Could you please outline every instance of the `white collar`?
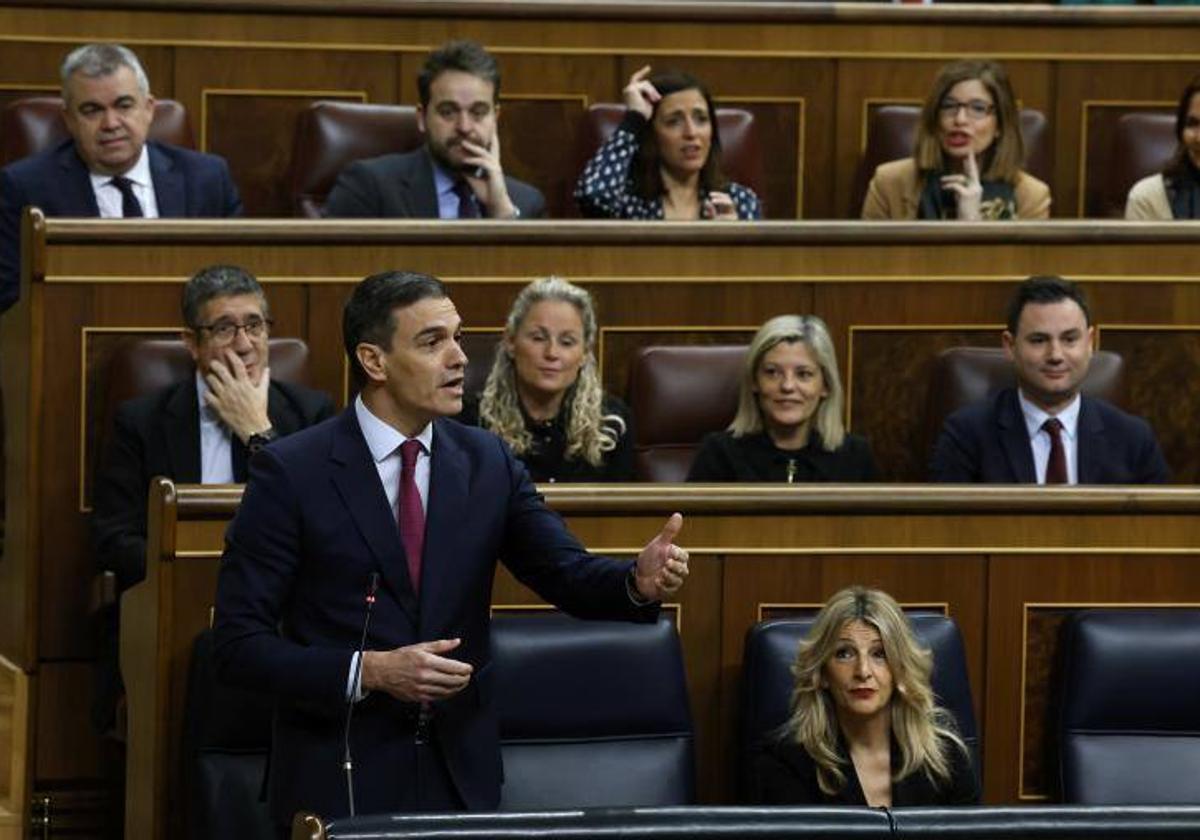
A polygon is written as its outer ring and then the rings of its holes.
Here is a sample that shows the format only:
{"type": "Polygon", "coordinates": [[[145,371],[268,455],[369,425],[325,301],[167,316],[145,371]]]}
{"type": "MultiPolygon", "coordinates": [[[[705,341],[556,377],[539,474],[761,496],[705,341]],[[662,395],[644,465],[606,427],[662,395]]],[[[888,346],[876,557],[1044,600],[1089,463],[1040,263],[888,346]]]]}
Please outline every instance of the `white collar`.
{"type": "MultiPolygon", "coordinates": [[[[365,404],[360,393],[355,399],[355,413],[364,437],[374,460],[377,463],[396,453],[401,444],[411,439],[372,413],[365,404]]],[[[413,438],[419,441],[426,453],[432,453],[433,424],[429,423],[413,438]]]]}
{"type": "Polygon", "coordinates": [[[1070,404],[1056,414],[1050,414],[1026,398],[1022,390],[1018,387],[1018,398],[1029,436],[1031,440],[1041,431],[1044,424],[1049,417],[1055,417],[1062,423],[1063,429],[1069,439],[1074,440],[1076,436],[1081,403],[1081,396],[1077,393],[1070,404]]]}
{"type": "MultiPolygon", "coordinates": [[[[149,159],[149,144],[143,144],[142,151],[134,165],[127,171],[121,174],[121,176],[136,184],[145,188],[152,188],[153,184],[149,159]]],[[[96,187],[108,185],[114,176],[90,172],[91,183],[96,187]]]]}

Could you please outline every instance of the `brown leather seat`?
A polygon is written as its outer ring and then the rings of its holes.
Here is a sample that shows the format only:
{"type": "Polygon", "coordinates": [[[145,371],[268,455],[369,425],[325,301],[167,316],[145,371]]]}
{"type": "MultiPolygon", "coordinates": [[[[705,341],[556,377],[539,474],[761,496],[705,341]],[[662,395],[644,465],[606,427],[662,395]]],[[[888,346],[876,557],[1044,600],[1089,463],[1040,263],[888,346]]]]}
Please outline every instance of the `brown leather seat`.
{"type": "Polygon", "coordinates": [[[715,345],[711,346],[655,346],[641,348],[635,356],[630,376],[629,397],[635,428],[635,462],[640,480],[658,482],[681,482],[685,480],[699,442],[704,435],[727,427],[736,413],[740,377],[746,350],[745,345],[715,345]]]}
{"type": "MultiPolygon", "coordinates": [[[[12,102],[0,112],[0,166],[49,149],[68,138],[69,134],[62,118],[62,99],[55,96],[39,96],[19,99],[12,102]]],[[[155,101],[155,110],[149,133],[149,140],[195,149],[193,134],[185,108],[177,101],[164,99],[155,101]]]]}
{"type": "Polygon", "coordinates": [[[1140,111],[1123,114],[1117,121],[1114,134],[1111,159],[1101,171],[1089,164],[1088,179],[1097,178],[1102,197],[1102,207],[1098,209],[1097,215],[1113,218],[1123,218],[1128,192],[1138,180],[1162,170],[1170,160],[1178,145],[1175,133],[1175,115],[1168,111],[1140,111]]]}
{"type": "MultiPolygon", "coordinates": [[[[990,393],[1017,384],[1014,369],[1002,348],[961,346],[946,349],[935,358],[930,379],[924,435],[925,452],[931,452],[946,418],[956,410],[985,399],[990,393]]],[[[1081,386],[1082,392],[1090,396],[1102,398],[1120,405],[1126,400],[1123,390],[1123,358],[1114,352],[1098,350],[1092,357],[1087,376],[1081,386]]]]}
{"type": "Polygon", "coordinates": [[[323,205],[342,169],[353,161],[394,153],[402,153],[418,149],[425,140],[417,125],[416,107],[412,106],[383,105],[324,100],[312,103],[298,118],[295,131],[289,181],[294,215],[299,217],[320,218],[323,205]]]}
{"type": "MultiPolygon", "coordinates": [[[[921,108],[913,105],[886,105],[873,110],[868,121],[866,146],[857,168],[848,213],[848,218],[860,218],[867,189],[876,168],[883,163],[912,156],[921,108]]],[[[1026,155],[1025,170],[1048,184],[1052,176],[1051,145],[1046,118],[1040,111],[1023,108],[1020,112],[1020,128],[1025,145],[1026,155]]]]}
{"type": "MultiPolygon", "coordinates": [[[[114,349],[107,371],[95,384],[103,400],[103,408],[97,419],[100,423],[97,448],[93,458],[99,457],[108,444],[117,407],[124,401],[152,393],[193,374],[194,366],[188,350],[181,339],[131,339],[121,343],[114,349]]],[[[294,383],[305,383],[308,371],[308,348],[304,341],[296,338],[272,338],[269,343],[271,379],[294,383]]]]}
{"type": "MultiPolygon", "coordinates": [[[[733,108],[716,108],[716,114],[722,149],[722,168],[730,179],[752,189],[761,199],[765,193],[762,156],[753,113],[733,108]]],[[[573,214],[578,214],[573,195],[576,180],[601,144],[612,136],[625,115],[626,109],[623,104],[597,103],[588,109],[577,140],[575,177],[568,180],[564,206],[571,208],[573,214]]]]}

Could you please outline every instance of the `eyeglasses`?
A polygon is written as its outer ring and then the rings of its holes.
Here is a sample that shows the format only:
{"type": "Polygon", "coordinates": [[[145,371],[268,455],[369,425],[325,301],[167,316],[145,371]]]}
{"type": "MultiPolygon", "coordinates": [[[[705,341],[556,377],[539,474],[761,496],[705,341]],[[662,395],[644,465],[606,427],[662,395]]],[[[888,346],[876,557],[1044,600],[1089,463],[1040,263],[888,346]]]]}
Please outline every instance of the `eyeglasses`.
{"type": "Polygon", "coordinates": [[[244,323],[239,323],[229,320],[223,320],[207,325],[197,325],[196,330],[210,333],[212,341],[219,346],[233,343],[239,331],[244,331],[249,339],[259,339],[265,337],[274,322],[268,318],[251,317],[244,323]]]}
{"type": "Polygon", "coordinates": [[[956,117],[960,109],[965,109],[968,117],[973,120],[981,120],[994,113],[995,109],[994,105],[985,101],[976,99],[964,102],[952,99],[944,99],[940,104],[938,110],[943,117],[956,117]]]}

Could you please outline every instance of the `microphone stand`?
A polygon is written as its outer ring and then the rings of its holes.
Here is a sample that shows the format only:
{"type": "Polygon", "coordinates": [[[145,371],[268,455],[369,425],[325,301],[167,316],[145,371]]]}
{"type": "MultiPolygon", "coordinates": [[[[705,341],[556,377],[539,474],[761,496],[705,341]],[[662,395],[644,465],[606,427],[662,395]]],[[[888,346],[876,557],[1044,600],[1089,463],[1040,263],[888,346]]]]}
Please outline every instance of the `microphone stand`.
{"type": "Polygon", "coordinates": [[[344,747],[343,768],[346,775],[349,810],[349,817],[355,817],[355,800],[353,788],[353,764],[350,745],[350,730],[352,718],[361,679],[365,646],[372,609],[375,602],[379,579],[379,572],[372,572],[366,598],[366,608],[360,641],[348,698],[344,728],[344,747]]]}

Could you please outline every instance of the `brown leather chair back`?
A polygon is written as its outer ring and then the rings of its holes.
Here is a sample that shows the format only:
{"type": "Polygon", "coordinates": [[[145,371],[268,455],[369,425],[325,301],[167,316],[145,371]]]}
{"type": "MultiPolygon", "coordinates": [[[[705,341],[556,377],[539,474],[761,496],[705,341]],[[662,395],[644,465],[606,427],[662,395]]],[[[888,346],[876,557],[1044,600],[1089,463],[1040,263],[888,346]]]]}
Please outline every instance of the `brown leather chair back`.
{"type": "MultiPolygon", "coordinates": [[[[970,404],[982,401],[990,394],[1002,388],[1015,386],[1016,380],[1012,362],[1008,360],[1002,348],[961,346],[943,350],[934,361],[930,381],[924,435],[925,452],[931,451],[946,418],[955,411],[970,404]]],[[[1123,386],[1123,358],[1114,352],[1096,351],[1080,391],[1090,396],[1102,398],[1119,405],[1126,401],[1123,386]]]]}
{"type": "Polygon", "coordinates": [[[353,161],[394,153],[409,152],[420,147],[425,140],[418,127],[415,106],[383,105],[323,100],[312,103],[298,118],[295,131],[290,176],[293,211],[297,217],[319,218],[326,199],[342,169],[353,161]]]}
{"type": "Polygon", "coordinates": [[[499,332],[473,332],[463,334],[461,345],[468,358],[467,370],[464,385],[464,393],[469,396],[481,394],[492,367],[496,350],[503,334],[499,332]]]}
{"type": "MultiPolygon", "coordinates": [[[[103,400],[103,407],[97,419],[101,423],[93,458],[101,457],[108,444],[117,407],[124,401],[148,394],[191,376],[194,368],[190,354],[182,339],[131,339],[120,343],[113,352],[107,371],[107,378],[94,383],[103,400]]],[[[293,383],[305,383],[308,373],[308,348],[304,341],[296,338],[273,338],[269,343],[271,379],[293,383]]]]}
{"type": "MultiPolygon", "coordinates": [[[[730,179],[754,190],[761,200],[765,193],[763,165],[757,130],[753,114],[745,110],[733,108],[716,108],[716,116],[722,149],[722,168],[730,179]]],[[[564,205],[577,214],[573,194],[575,182],[600,145],[613,134],[625,115],[627,109],[621,104],[599,103],[591,106],[586,113],[577,141],[576,154],[576,179],[569,179],[564,205]]]]}
{"type": "Polygon", "coordinates": [[[741,371],[747,348],[743,345],[715,345],[711,346],[656,346],[640,348],[634,359],[630,379],[630,402],[635,428],[635,461],[640,480],[659,482],[681,482],[685,480],[700,440],[707,433],[722,430],[731,422],[736,412],[741,371]]]}
{"type": "MultiPolygon", "coordinates": [[[[911,105],[886,105],[872,111],[868,121],[866,146],[856,171],[848,213],[848,218],[860,218],[867,188],[876,168],[883,163],[912,156],[920,117],[920,107],[911,105]]],[[[1020,114],[1020,127],[1026,150],[1025,170],[1041,180],[1049,183],[1052,175],[1051,145],[1046,118],[1041,112],[1031,109],[1021,109],[1020,114]]]]}
{"type": "Polygon", "coordinates": [[[1162,170],[1175,152],[1178,144],[1175,132],[1175,114],[1169,111],[1140,111],[1123,114],[1116,122],[1110,165],[1106,166],[1103,171],[1090,171],[1088,177],[1099,178],[1103,205],[1099,212],[1105,217],[1123,218],[1128,192],[1138,180],[1162,170]]]}
{"type": "MultiPolygon", "coordinates": [[[[62,118],[62,99],[56,96],[38,96],[19,99],[8,104],[0,114],[0,166],[49,149],[68,138],[69,134],[62,118]]],[[[185,108],[176,100],[156,100],[154,116],[149,131],[149,139],[191,149],[195,149],[194,138],[185,108]]]]}

